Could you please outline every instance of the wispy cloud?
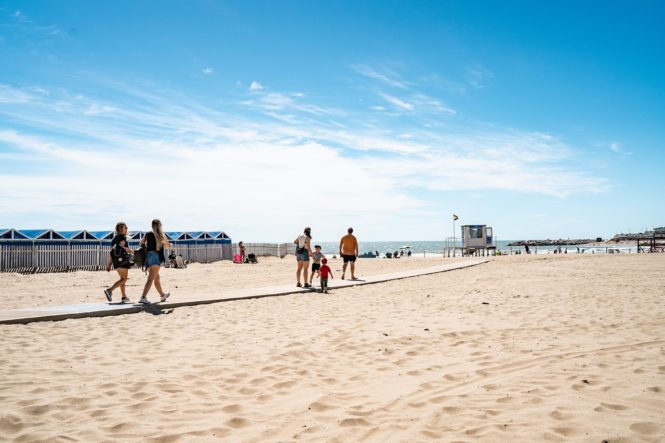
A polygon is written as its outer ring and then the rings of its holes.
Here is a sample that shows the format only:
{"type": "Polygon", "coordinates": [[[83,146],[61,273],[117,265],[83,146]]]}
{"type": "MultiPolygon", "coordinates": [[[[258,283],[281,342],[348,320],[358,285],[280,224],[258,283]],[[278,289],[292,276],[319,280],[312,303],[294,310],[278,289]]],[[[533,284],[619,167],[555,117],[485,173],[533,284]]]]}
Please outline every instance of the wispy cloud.
{"type": "MultiPolygon", "coordinates": [[[[26,226],[25,220],[48,220],[55,227],[103,227],[121,217],[140,227],[157,215],[168,221],[170,229],[223,227],[231,232],[261,232],[270,240],[291,234],[293,219],[318,226],[325,238],[335,238],[339,224],[346,225],[350,213],[376,224],[376,234],[385,238],[402,222],[394,213],[393,208],[436,213],[439,204],[420,196],[421,191],[473,191],[500,190],[535,193],[562,197],[579,192],[601,192],[607,189],[608,182],[576,167],[575,150],[550,134],[516,130],[456,125],[456,131],[427,129],[421,120],[396,124],[393,116],[369,110],[339,109],[322,106],[296,93],[246,89],[246,98],[222,110],[188,98],[185,94],[108,84],[96,86],[95,91],[108,90],[113,101],[60,89],[0,87],[0,154],[11,161],[11,167],[0,161],[0,208],[5,223],[26,226]],[[144,192],[116,192],[120,189],[168,189],[168,197],[147,199],[144,192]],[[306,183],[312,183],[317,197],[294,205],[306,183]],[[276,221],[266,228],[264,221],[283,213],[287,206],[291,222],[276,221]]],[[[397,109],[410,112],[429,101],[425,95],[416,105],[385,93],[384,100],[397,109]]]]}
{"type": "Polygon", "coordinates": [[[472,88],[477,89],[482,89],[486,87],[489,81],[490,81],[494,78],[494,74],[491,71],[480,64],[474,64],[467,69],[467,79],[468,83],[472,88]]]}
{"type": "Polygon", "coordinates": [[[366,65],[355,65],[351,67],[356,70],[355,71],[364,76],[376,80],[378,80],[385,84],[396,88],[405,89],[409,89],[409,82],[402,80],[398,78],[397,74],[388,72],[380,72],[366,65]]]}
{"type": "Polygon", "coordinates": [[[214,73],[214,69],[210,67],[207,67],[203,69],[202,72],[204,75],[212,75],[214,73]]]}
{"type": "Polygon", "coordinates": [[[391,95],[384,93],[379,93],[380,96],[389,103],[403,110],[412,111],[415,109],[414,105],[391,95]]]}

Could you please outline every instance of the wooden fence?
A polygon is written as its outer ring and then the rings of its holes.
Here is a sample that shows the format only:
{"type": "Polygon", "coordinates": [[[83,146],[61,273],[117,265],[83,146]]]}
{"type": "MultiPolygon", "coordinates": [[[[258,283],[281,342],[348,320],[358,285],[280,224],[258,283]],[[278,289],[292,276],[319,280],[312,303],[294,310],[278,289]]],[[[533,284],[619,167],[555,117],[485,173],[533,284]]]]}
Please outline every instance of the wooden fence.
{"type": "MultiPolygon", "coordinates": [[[[79,270],[100,270],[105,269],[111,245],[111,241],[43,240],[12,240],[8,241],[0,241],[0,272],[36,273],[47,272],[67,272],[79,270]]],[[[183,259],[192,262],[208,263],[220,260],[230,260],[232,256],[232,245],[227,242],[219,242],[207,240],[186,240],[184,241],[172,241],[173,247],[177,255],[182,255],[183,259]]],[[[129,247],[135,249],[139,247],[139,240],[129,240],[129,247]]],[[[164,250],[167,257],[171,250],[164,250]]]]}
{"type": "MultiPolygon", "coordinates": [[[[59,272],[68,272],[80,270],[88,270],[93,271],[105,269],[111,245],[111,241],[69,240],[12,240],[4,241],[0,240],[0,272],[36,273],[59,272]]],[[[188,262],[210,263],[221,260],[231,260],[233,255],[239,252],[237,244],[223,243],[207,240],[183,240],[172,242],[174,252],[188,262]]],[[[258,257],[274,256],[283,258],[287,255],[294,255],[295,245],[287,243],[245,243],[246,254],[253,253],[258,257]]],[[[129,240],[129,247],[135,249],[139,247],[139,240],[129,240]]],[[[169,254],[172,250],[165,250],[165,256],[169,254]]]]}

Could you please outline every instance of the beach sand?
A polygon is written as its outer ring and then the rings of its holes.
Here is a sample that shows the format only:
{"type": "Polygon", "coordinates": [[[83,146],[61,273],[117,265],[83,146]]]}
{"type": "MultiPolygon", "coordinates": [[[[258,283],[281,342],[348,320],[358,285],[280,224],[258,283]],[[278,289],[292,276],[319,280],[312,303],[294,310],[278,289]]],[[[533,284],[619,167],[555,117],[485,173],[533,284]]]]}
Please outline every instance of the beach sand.
{"type": "MultiPolygon", "coordinates": [[[[665,440],[665,254],[632,255],[565,255],[496,257],[486,264],[466,269],[372,285],[334,290],[332,294],[302,294],[179,308],[169,315],[140,314],[23,325],[0,325],[0,440],[13,441],[266,441],[525,441],[628,442],[665,440]]],[[[258,265],[213,264],[192,266],[185,270],[165,269],[163,281],[174,300],[189,293],[293,283],[295,262],[289,259],[262,259],[258,265]]],[[[104,272],[79,273],[22,276],[0,273],[0,291],[4,309],[34,305],[102,301],[101,291],[114,277],[104,272]]],[[[442,263],[438,260],[365,260],[358,262],[359,276],[442,263]]],[[[137,300],[144,278],[139,271],[131,271],[130,297],[137,300]]],[[[332,267],[338,279],[341,263],[336,260],[332,267]]]]}

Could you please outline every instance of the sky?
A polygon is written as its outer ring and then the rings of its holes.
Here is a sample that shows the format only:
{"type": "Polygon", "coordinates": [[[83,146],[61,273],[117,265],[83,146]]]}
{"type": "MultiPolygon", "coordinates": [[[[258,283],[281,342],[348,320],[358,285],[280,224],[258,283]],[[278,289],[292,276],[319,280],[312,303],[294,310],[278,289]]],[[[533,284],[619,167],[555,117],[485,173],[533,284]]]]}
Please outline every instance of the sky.
{"type": "Polygon", "coordinates": [[[665,226],[665,148],[665,3],[657,1],[475,1],[204,1],[0,0],[0,228],[110,229],[121,219],[133,230],[148,230],[152,219],[161,218],[165,231],[223,230],[237,242],[290,242],[308,225],[317,241],[336,241],[352,226],[360,240],[442,240],[453,235],[453,214],[460,216],[456,224],[487,224],[499,239],[595,238],[665,226]]]}

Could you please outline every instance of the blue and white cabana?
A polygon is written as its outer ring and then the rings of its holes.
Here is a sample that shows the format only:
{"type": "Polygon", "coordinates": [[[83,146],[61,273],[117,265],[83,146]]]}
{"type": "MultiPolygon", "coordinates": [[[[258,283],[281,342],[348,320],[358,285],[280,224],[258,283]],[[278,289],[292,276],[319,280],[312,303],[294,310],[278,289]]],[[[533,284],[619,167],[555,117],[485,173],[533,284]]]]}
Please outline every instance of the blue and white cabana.
{"type": "MultiPolygon", "coordinates": [[[[111,241],[114,236],[113,231],[98,231],[78,230],[58,231],[51,229],[18,229],[6,228],[0,230],[0,271],[37,272],[49,272],[82,269],[92,270],[105,268],[111,241]]],[[[208,263],[213,261],[231,259],[232,255],[231,239],[222,231],[186,231],[165,233],[177,254],[182,255],[185,260],[208,263]]],[[[129,247],[137,248],[140,240],[147,233],[143,231],[133,231],[128,234],[129,247]]]]}

